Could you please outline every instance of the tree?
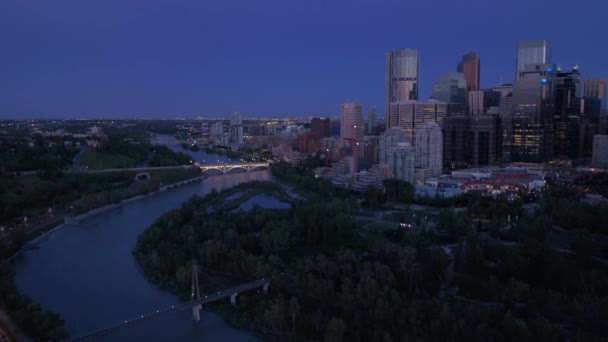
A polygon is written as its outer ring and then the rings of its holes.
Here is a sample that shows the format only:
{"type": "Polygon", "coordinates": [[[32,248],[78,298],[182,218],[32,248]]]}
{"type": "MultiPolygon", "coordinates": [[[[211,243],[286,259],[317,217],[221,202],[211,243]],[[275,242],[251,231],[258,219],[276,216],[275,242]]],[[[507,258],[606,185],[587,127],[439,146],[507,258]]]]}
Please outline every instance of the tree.
{"type": "Polygon", "coordinates": [[[296,329],[296,320],[300,313],[300,306],[298,301],[296,297],[292,297],[290,300],[289,305],[289,311],[291,316],[292,326],[292,332],[295,333],[296,329]]]}
{"type": "Polygon", "coordinates": [[[340,342],[343,340],[343,336],[345,331],[345,325],[342,319],[338,318],[332,317],[329,323],[325,336],[325,342],[340,342]]]}

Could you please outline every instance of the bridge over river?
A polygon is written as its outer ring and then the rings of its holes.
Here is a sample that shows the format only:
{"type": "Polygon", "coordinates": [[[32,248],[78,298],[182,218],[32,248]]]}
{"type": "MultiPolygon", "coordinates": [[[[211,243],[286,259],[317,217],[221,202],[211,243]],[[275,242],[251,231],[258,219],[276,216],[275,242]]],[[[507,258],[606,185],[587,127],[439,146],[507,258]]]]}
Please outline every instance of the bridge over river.
{"type": "Polygon", "coordinates": [[[200,318],[200,312],[202,305],[221,300],[229,297],[231,302],[235,306],[237,294],[256,289],[261,289],[266,294],[270,283],[269,279],[265,278],[259,279],[217,292],[205,295],[198,295],[198,278],[196,275],[193,279],[193,301],[182,303],[163,308],[155,311],[146,313],[132,319],[124,321],[113,326],[109,327],[72,339],[71,341],[87,341],[102,337],[148,320],[178,311],[192,309],[193,311],[193,320],[198,321],[200,318]]]}
{"type": "Polygon", "coordinates": [[[255,169],[266,168],[270,166],[269,162],[254,162],[250,163],[236,163],[214,164],[213,165],[196,163],[194,164],[199,167],[203,173],[208,171],[215,170],[225,174],[233,170],[237,169],[244,170],[248,172],[255,169]]]}

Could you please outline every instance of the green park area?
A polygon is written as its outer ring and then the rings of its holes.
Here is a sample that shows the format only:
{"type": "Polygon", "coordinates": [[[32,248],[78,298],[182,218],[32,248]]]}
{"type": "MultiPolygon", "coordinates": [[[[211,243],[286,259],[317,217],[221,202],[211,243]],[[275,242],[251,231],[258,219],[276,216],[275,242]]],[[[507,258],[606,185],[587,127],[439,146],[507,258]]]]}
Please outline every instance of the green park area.
{"type": "MultiPolygon", "coordinates": [[[[608,311],[608,274],[598,237],[605,236],[608,219],[604,214],[606,207],[595,208],[577,204],[575,196],[555,190],[548,190],[537,203],[540,211],[530,216],[521,208],[525,203],[468,195],[457,202],[415,198],[408,183],[387,181],[383,195],[369,192],[364,199],[349,192],[332,188],[327,181],[314,178],[307,168],[279,164],[272,167],[273,175],[288,184],[296,195],[289,209],[266,209],[254,206],[250,211],[235,211],[232,204],[223,205],[221,201],[253,190],[280,195],[282,186],[275,183],[251,183],[203,198],[195,198],[156,221],[139,239],[135,254],[144,271],[152,281],[184,298],[189,298],[191,282],[190,272],[193,261],[199,264],[204,279],[228,279],[235,283],[266,277],[273,279],[269,296],[241,293],[236,308],[226,303],[214,303],[207,307],[220,313],[233,325],[251,331],[269,341],[456,341],[525,341],[602,340],[608,333],[605,323],[608,311]],[[565,250],[556,247],[555,236],[557,228],[577,232],[565,250]],[[586,226],[564,219],[561,213],[566,210],[573,211],[586,226]],[[413,223],[413,228],[401,229],[399,222],[413,223]]],[[[203,290],[216,291],[229,286],[230,282],[208,282],[203,290]]]]}
{"type": "Polygon", "coordinates": [[[117,154],[109,154],[101,152],[95,150],[91,150],[84,153],[81,157],[81,165],[91,170],[111,169],[118,168],[131,168],[136,166],[136,160],[132,158],[123,155],[117,154]]]}

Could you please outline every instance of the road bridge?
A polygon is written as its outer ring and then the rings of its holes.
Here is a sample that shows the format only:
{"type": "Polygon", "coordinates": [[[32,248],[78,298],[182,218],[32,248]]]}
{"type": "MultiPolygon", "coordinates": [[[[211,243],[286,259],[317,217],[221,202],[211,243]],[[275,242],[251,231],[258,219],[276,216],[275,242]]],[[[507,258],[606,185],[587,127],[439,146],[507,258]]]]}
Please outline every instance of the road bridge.
{"type": "Polygon", "coordinates": [[[256,163],[248,163],[226,164],[219,164],[211,165],[205,164],[205,165],[197,163],[194,165],[199,166],[202,172],[207,172],[212,170],[216,170],[224,174],[225,174],[233,170],[238,169],[244,170],[248,172],[255,169],[262,168],[268,168],[271,164],[268,162],[258,162],[256,163]]]}

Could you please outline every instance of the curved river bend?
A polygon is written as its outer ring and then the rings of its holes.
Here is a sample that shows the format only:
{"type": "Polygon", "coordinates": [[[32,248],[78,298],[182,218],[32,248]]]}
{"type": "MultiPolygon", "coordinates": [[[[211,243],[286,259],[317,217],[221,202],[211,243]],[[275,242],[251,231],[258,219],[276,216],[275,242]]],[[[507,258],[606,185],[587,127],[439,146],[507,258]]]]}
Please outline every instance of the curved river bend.
{"type": "MultiPolygon", "coordinates": [[[[130,203],[82,221],[77,224],[66,226],[50,234],[37,243],[40,249],[25,251],[13,261],[16,285],[21,292],[28,295],[45,307],[61,315],[72,337],[83,335],[179,302],[177,297],[161,290],[147,281],[132,255],[138,236],[162,214],[179,206],[193,195],[205,195],[213,189],[219,190],[252,180],[273,180],[268,170],[215,176],[130,203]]],[[[144,322],[105,337],[106,341],[260,341],[250,333],[232,328],[216,314],[204,311],[200,323],[191,322],[191,311],[181,311],[144,322]]],[[[195,157],[197,161],[219,159],[198,152],[195,157]]],[[[171,146],[178,151],[182,149],[178,146],[171,146]]],[[[222,156],[224,161],[230,162],[222,156]]]]}

